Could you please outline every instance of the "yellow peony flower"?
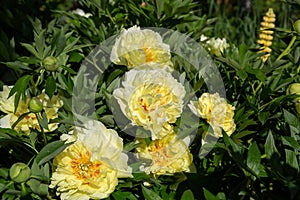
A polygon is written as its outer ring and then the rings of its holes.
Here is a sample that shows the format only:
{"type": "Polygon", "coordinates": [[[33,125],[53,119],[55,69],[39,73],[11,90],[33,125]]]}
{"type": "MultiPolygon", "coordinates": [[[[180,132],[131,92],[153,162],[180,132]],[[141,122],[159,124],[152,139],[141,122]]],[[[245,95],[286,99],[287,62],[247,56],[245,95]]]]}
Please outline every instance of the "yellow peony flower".
{"type": "Polygon", "coordinates": [[[111,61],[116,64],[128,66],[126,67],[131,68],[135,68],[139,67],[146,68],[144,67],[153,68],[159,68],[161,67],[166,69],[171,70],[172,64],[170,60],[171,56],[170,52],[169,45],[162,42],[161,36],[157,33],[151,30],[147,29],[141,30],[138,26],[133,26],[127,30],[123,30],[120,34],[115,43],[112,49],[111,56],[111,61]],[[145,63],[148,66],[144,66],[145,63]]]}
{"type": "Polygon", "coordinates": [[[165,135],[169,133],[172,128],[171,124],[176,122],[177,118],[181,115],[183,106],[183,99],[185,95],[185,89],[171,74],[161,69],[156,69],[154,70],[131,70],[125,74],[125,78],[121,85],[124,87],[116,89],[113,93],[113,96],[117,99],[121,109],[125,116],[132,121],[132,124],[144,127],[146,130],[150,130],[152,134],[152,139],[162,138],[165,135]]]}
{"type": "Polygon", "coordinates": [[[190,153],[188,148],[184,141],[179,139],[174,134],[170,134],[160,139],[152,141],[147,147],[146,142],[142,142],[140,147],[137,148],[137,157],[140,159],[146,159],[151,161],[149,165],[144,164],[141,168],[141,170],[148,174],[152,173],[156,176],[166,174],[173,174],[177,172],[189,172],[189,167],[192,162],[192,154],[190,153]]]}
{"type": "Polygon", "coordinates": [[[62,200],[66,200],[101,199],[106,198],[114,191],[116,186],[118,183],[118,178],[132,177],[131,172],[131,168],[127,166],[128,156],[122,152],[123,148],[123,142],[115,130],[107,129],[101,122],[95,121],[89,121],[83,126],[86,128],[77,128],[71,135],[65,134],[61,136],[61,140],[67,140],[67,142],[74,142],[54,158],[53,165],[54,170],[51,179],[50,188],[56,188],[56,192],[62,200]]]}
{"type": "MultiPolygon", "coordinates": [[[[15,95],[8,98],[11,88],[12,87],[4,86],[2,92],[0,92],[0,110],[8,115],[0,119],[0,123],[1,127],[6,128],[11,128],[14,122],[16,122],[19,117],[23,114],[29,112],[28,104],[29,104],[30,98],[28,95],[25,102],[20,99],[18,107],[14,114],[14,103],[15,95]]],[[[36,97],[43,105],[43,108],[47,116],[48,122],[52,119],[59,117],[57,112],[59,108],[63,106],[63,101],[56,96],[54,96],[50,99],[47,94],[46,95],[44,90],[42,93],[36,97]]],[[[41,131],[38,121],[34,112],[27,115],[16,125],[15,130],[22,131],[26,133],[30,133],[30,129],[35,129],[41,131]]],[[[58,123],[49,123],[48,126],[49,130],[43,130],[46,132],[53,131],[58,128],[58,123]]]]}
{"type": "Polygon", "coordinates": [[[202,118],[206,119],[206,120],[212,127],[214,131],[218,136],[222,136],[222,132],[221,128],[229,135],[231,135],[235,130],[236,125],[235,125],[233,117],[234,115],[234,107],[227,103],[225,99],[220,97],[218,93],[212,94],[207,93],[203,93],[200,98],[196,101],[191,101],[189,105],[188,105],[192,112],[196,115],[202,118]]]}

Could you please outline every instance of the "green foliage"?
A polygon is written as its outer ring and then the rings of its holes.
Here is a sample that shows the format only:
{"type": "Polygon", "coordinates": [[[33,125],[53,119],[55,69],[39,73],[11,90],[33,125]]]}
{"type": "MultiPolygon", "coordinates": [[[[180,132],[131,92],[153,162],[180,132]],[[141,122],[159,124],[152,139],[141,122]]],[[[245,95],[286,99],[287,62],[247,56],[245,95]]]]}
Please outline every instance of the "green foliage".
{"type": "MultiPolygon", "coordinates": [[[[298,199],[300,194],[300,176],[299,172],[300,152],[300,115],[295,108],[297,95],[289,95],[286,90],[291,83],[300,83],[300,36],[294,29],[293,24],[300,16],[300,1],[264,1],[254,0],[251,9],[242,12],[243,5],[239,2],[235,5],[216,4],[216,1],[170,0],[165,1],[155,0],[140,1],[134,0],[112,0],[55,1],[40,1],[35,5],[28,1],[19,1],[1,2],[0,19],[4,29],[0,31],[0,66],[1,78],[0,85],[13,85],[9,95],[15,97],[14,109],[16,113],[19,103],[41,94],[43,89],[50,99],[56,95],[60,95],[64,105],[58,112],[58,118],[48,121],[45,109],[35,114],[41,131],[31,130],[29,134],[18,132],[12,129],[32,112],[22,113],[14,122],[11,129],[0,127],[0,196],[4,199],[48,199],[57,198],[54,190],[49,188],[53,158],[71,144],[58,140],[61,135],[74,129],[74,124],[85,120],[77,116],[88,116],[103,122],[107,127],[117,130],[124,142],[124,150],[133,152],[138,145],[127,132],[131,132],[139,136],[149,136],[149,131],[133,127],[124,117],[116,101],[112,96],[112,92],[121,85],[122,77],[127,70],[125,67],[114,65],[110,68],[111,63],[109,56],[115,37],[122,29],[137,25],[143,27],[158,27],[180,31],[198,43],[201,35],[218,38],[225,38],[230,45],[219,57],[213,56],[213,62],[217,65],[226,90],[226,100],[235,107],[234,119],[236,126],[235,132],[229,136],[224,132],[213,146],[202,142],[203,135],[210,127],[203,121],[195,120],[192,115],[187,114],[175,123],[180,124],[181,138],[194,133],[192,142],[189,148],[193,156],[192,172],[165,176],[154,177],[143,173],[133,174],[134,178],[119,180],[119,184],[108,199],[182,199],[298,199]],[[276,14],[276,26],[271,55],[265,64],[261,61],[257,43],[260,21],[269,7],[273,7],[276,14]],[[9,175],[9,170],[12,165],[19,162],[25,163],[30,169],[31,175],[25,183],[14,182],[9,175]],[[89,17],[83,17],[71,11],[79,7],[93,15],[89,17]],[[53,122],[59,123],[58,129],[49,133],[45,133],[53,122]],[[101,73],[103,76],[95,76],[87,82],[85,77],[101,73]],[[74,123],[74,115],[79,120],[74,123]],[[91,70],[90,65],[98,67],[91,70]],[[100,47],[96,46],[105,43],[100,47]]],[[[209,62],[201,59],[205,53],[204,48],[183,48],[181,45],[186,38],[167,31],[164,35],[164,40],[174,51],[172,57],[175,69],[179,71],[178,78],[185,88],[187,92],[198,95],[207,90],[207,79],[203,78],[204,68],[209,68],[209,62]],[[203,61],[203,68],[193,68],[203,61]],[[180,55],[188,55],[184,59],[180,55]]],[[[130,157],[131,168],[137,169],[139,165],[130,157]]],[[[185,98],[185,106],[192,97],[189,96],[185,98]]],[[[2,112],[0,118],[7,114],[2,112]]]]}

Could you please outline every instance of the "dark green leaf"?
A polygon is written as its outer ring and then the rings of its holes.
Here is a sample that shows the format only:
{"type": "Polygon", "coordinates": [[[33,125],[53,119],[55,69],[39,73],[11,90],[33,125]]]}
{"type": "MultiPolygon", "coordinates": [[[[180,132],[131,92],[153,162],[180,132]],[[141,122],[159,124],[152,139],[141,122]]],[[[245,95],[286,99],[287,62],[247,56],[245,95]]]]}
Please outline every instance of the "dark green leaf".
{"type": "Polygon", "coordinates": [[[286,163],[297,170],[298,172],[299,170],[299,166],[297,158],[296,153],[295,151],[290,151],[292,150],[285,149],[286,163]]]}
{"type": "Polygon", "coordinates": [[[24,62],[16,61],[14,62],[6,62],[4,63],[6,66],[15,70],[31,70],[30,66],[29,68],[28,65],[23,63],[24,62]]]}
{"type": "Polygon", "coordinates": [[[265,148],[265,152],[268,159],[271,159],[273,153],[278,152],[276,147],[275,144],[275,143],[272,132],[270,130],[269,132],[264,146],[265,148]]]}
{"type": "Polygon", "coordinates": [[[293,148],[294,149],[300,151],[300,146],[299,142],[297,142],[293,137],[285,136],[280,137],[282,138],[282,140],[283,144],[293,148]]]}
{"type": "Polygon", "coordinates": [[[300,126],[299,121],[299,120],[296,116],[284,109],[283,112],[284,110],[284,117],[286,122],[290,125],[296,128],[298,128],[300,126]]]}
{"type": "Polygon", "coordinates": [[[268,119],[270,115],[270,113],[268,112],[259,112],[258,117],[258,118],[262,124],[263,126],[265,123],[268,119]]]}
{"type": "Polygon", "coordinates": [[[190,190],[186,190],[181,197],[181,200],[193,200],[194,198],[193,192],[190,190]]]}
{"type": "Polygon", "coordinates": [[[151,190],[146,188],[147,187],[142,186],[142,192],[145,199],[146,200],[162,200],[162,198],[155,192],[151,190]]]}
{"type": "Polygon", "coordinates": [[[53,158],[61,152],[68,146],[72,143],[65,144],[65,142],[63,141],[55,141],[46,145],[40,152],[35,159],[38,165],[41,165],[47,162],[53,158]]]}
{"type": "Polygon", "coordinates": [[[36,115],[37,118],[40,126],[42,127],[40,128],[43,128],[47,130],[49,130],[48,123],[48,121],[46,113],[43,111],[41,116],[38,112],[36,115]]]}
{"type": "Polygon", "coordinates": [[[42,59],[39,55],[35,48],[33,48],[35,47],[29,44],[23,43],[20,44],[23,46],[32,54],[37,58],[40,60],[42,60],[42,59]]]}
{"type": "Polygon", "coordinates": [[[49,96],[50,100],[54,94],[54,93],[56,89],[56,83],[55,79],[51,76],[49,76],[46,81],[46,85],[45,90],[46,94],[49,96]]]}
{"type": "Polygon", "coordinates": [[[15,113],[18,107],[21,95],[23,100],[26,101],[26,89],[30,80],[31,76],[32,75],[24,75],[23,77],[19,78],[17,82],[16,82],[14,86],[11,90],[9,94],[9,98],[10,97],[14,94],[16,94],[15,97],[14,103],[15,109],[14,111],[15,113]]]}
{"type": "Polygon", "coordinates": [[[204,188],[203,189],[204,194],[205,198],[205,199],[210,200],[219,200],[219,198],[217,197],[212,193],[208,190],[204,188]]]}
{"type": "Polygon", "coordinates": [[[261,159],[261,154],[257,145],[256,142],[253,142],[250,146],[248,151],[247,160],[247,165],[252,171],[258,175],[259,174],[259,170],[261,159]]]}
{"type": "Polygon", "coordinates": [[[48,195],[48,185],[40,182],[39,180],[34,179],[30,179],[29,182],[30,189],[35,193],[39,195],[44,196],[48,195]]]}

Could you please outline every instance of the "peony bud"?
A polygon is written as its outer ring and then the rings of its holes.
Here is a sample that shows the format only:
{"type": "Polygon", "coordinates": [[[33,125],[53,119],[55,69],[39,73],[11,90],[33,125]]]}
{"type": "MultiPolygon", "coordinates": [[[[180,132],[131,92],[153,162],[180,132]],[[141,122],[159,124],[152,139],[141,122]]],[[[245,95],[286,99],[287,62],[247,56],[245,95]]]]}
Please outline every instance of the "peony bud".
{"type": "Polygon", "coordinates": [[[295,31],[299,34],[300,34],[300,19],[296,21],[293,25],[295,31]]]}
{"type": "Polygon", "coordinates": [[[47,71],[53,72],[57,70],[58,66],[58,62],[56,58],[52,56],[48,56],[50,57],[45,58],[43,62],[43,65],[47,71]]]}
{"type": "Polygon", "coordinates": [[[290,84],[288,90],[288,94],[299,94],[300,96],[300,83],[292,83],[294,84],[290,84]]]}
{"type": "Polygon", "coordinates": [[[24,182],[29,179],[31,172],[30,168],[25,164],[20,162],[18,163],[13,164],[11,168],[10,169],[9,174],[11,178],[14,182],[20,183],[24,182]]]}
{"type": "Polygon", "coordinates": [[[29,110],[34,113],[36,113],[41,112],[43,108],[43,104],[42,103],[38,98],[35,97],[33,98],[29,101],[29,110]]]}

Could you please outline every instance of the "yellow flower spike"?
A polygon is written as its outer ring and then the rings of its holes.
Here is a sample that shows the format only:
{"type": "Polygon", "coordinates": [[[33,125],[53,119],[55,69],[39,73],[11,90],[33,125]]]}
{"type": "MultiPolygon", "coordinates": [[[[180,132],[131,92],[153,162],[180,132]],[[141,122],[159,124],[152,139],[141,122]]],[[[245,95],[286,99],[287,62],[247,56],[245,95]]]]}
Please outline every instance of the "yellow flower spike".
{"type": "Polygon", "coordinates": [[[268,12],[266,14],[263,18],[263,20],[261,23],[259,38],[257,42],[261,47],[258,53],[265,52],[267,53],[261,57],[262,61],[265,62],[266,62],[272,50],[270,47],[272,44],[273,36],[271,35],[275,32],[272,30],[268,30],[270,29],[274,29],[275,27],[275,23],[274,25],[275,19],[275,13],[274,13],[272,8],[269,8],[268,12]]]}

